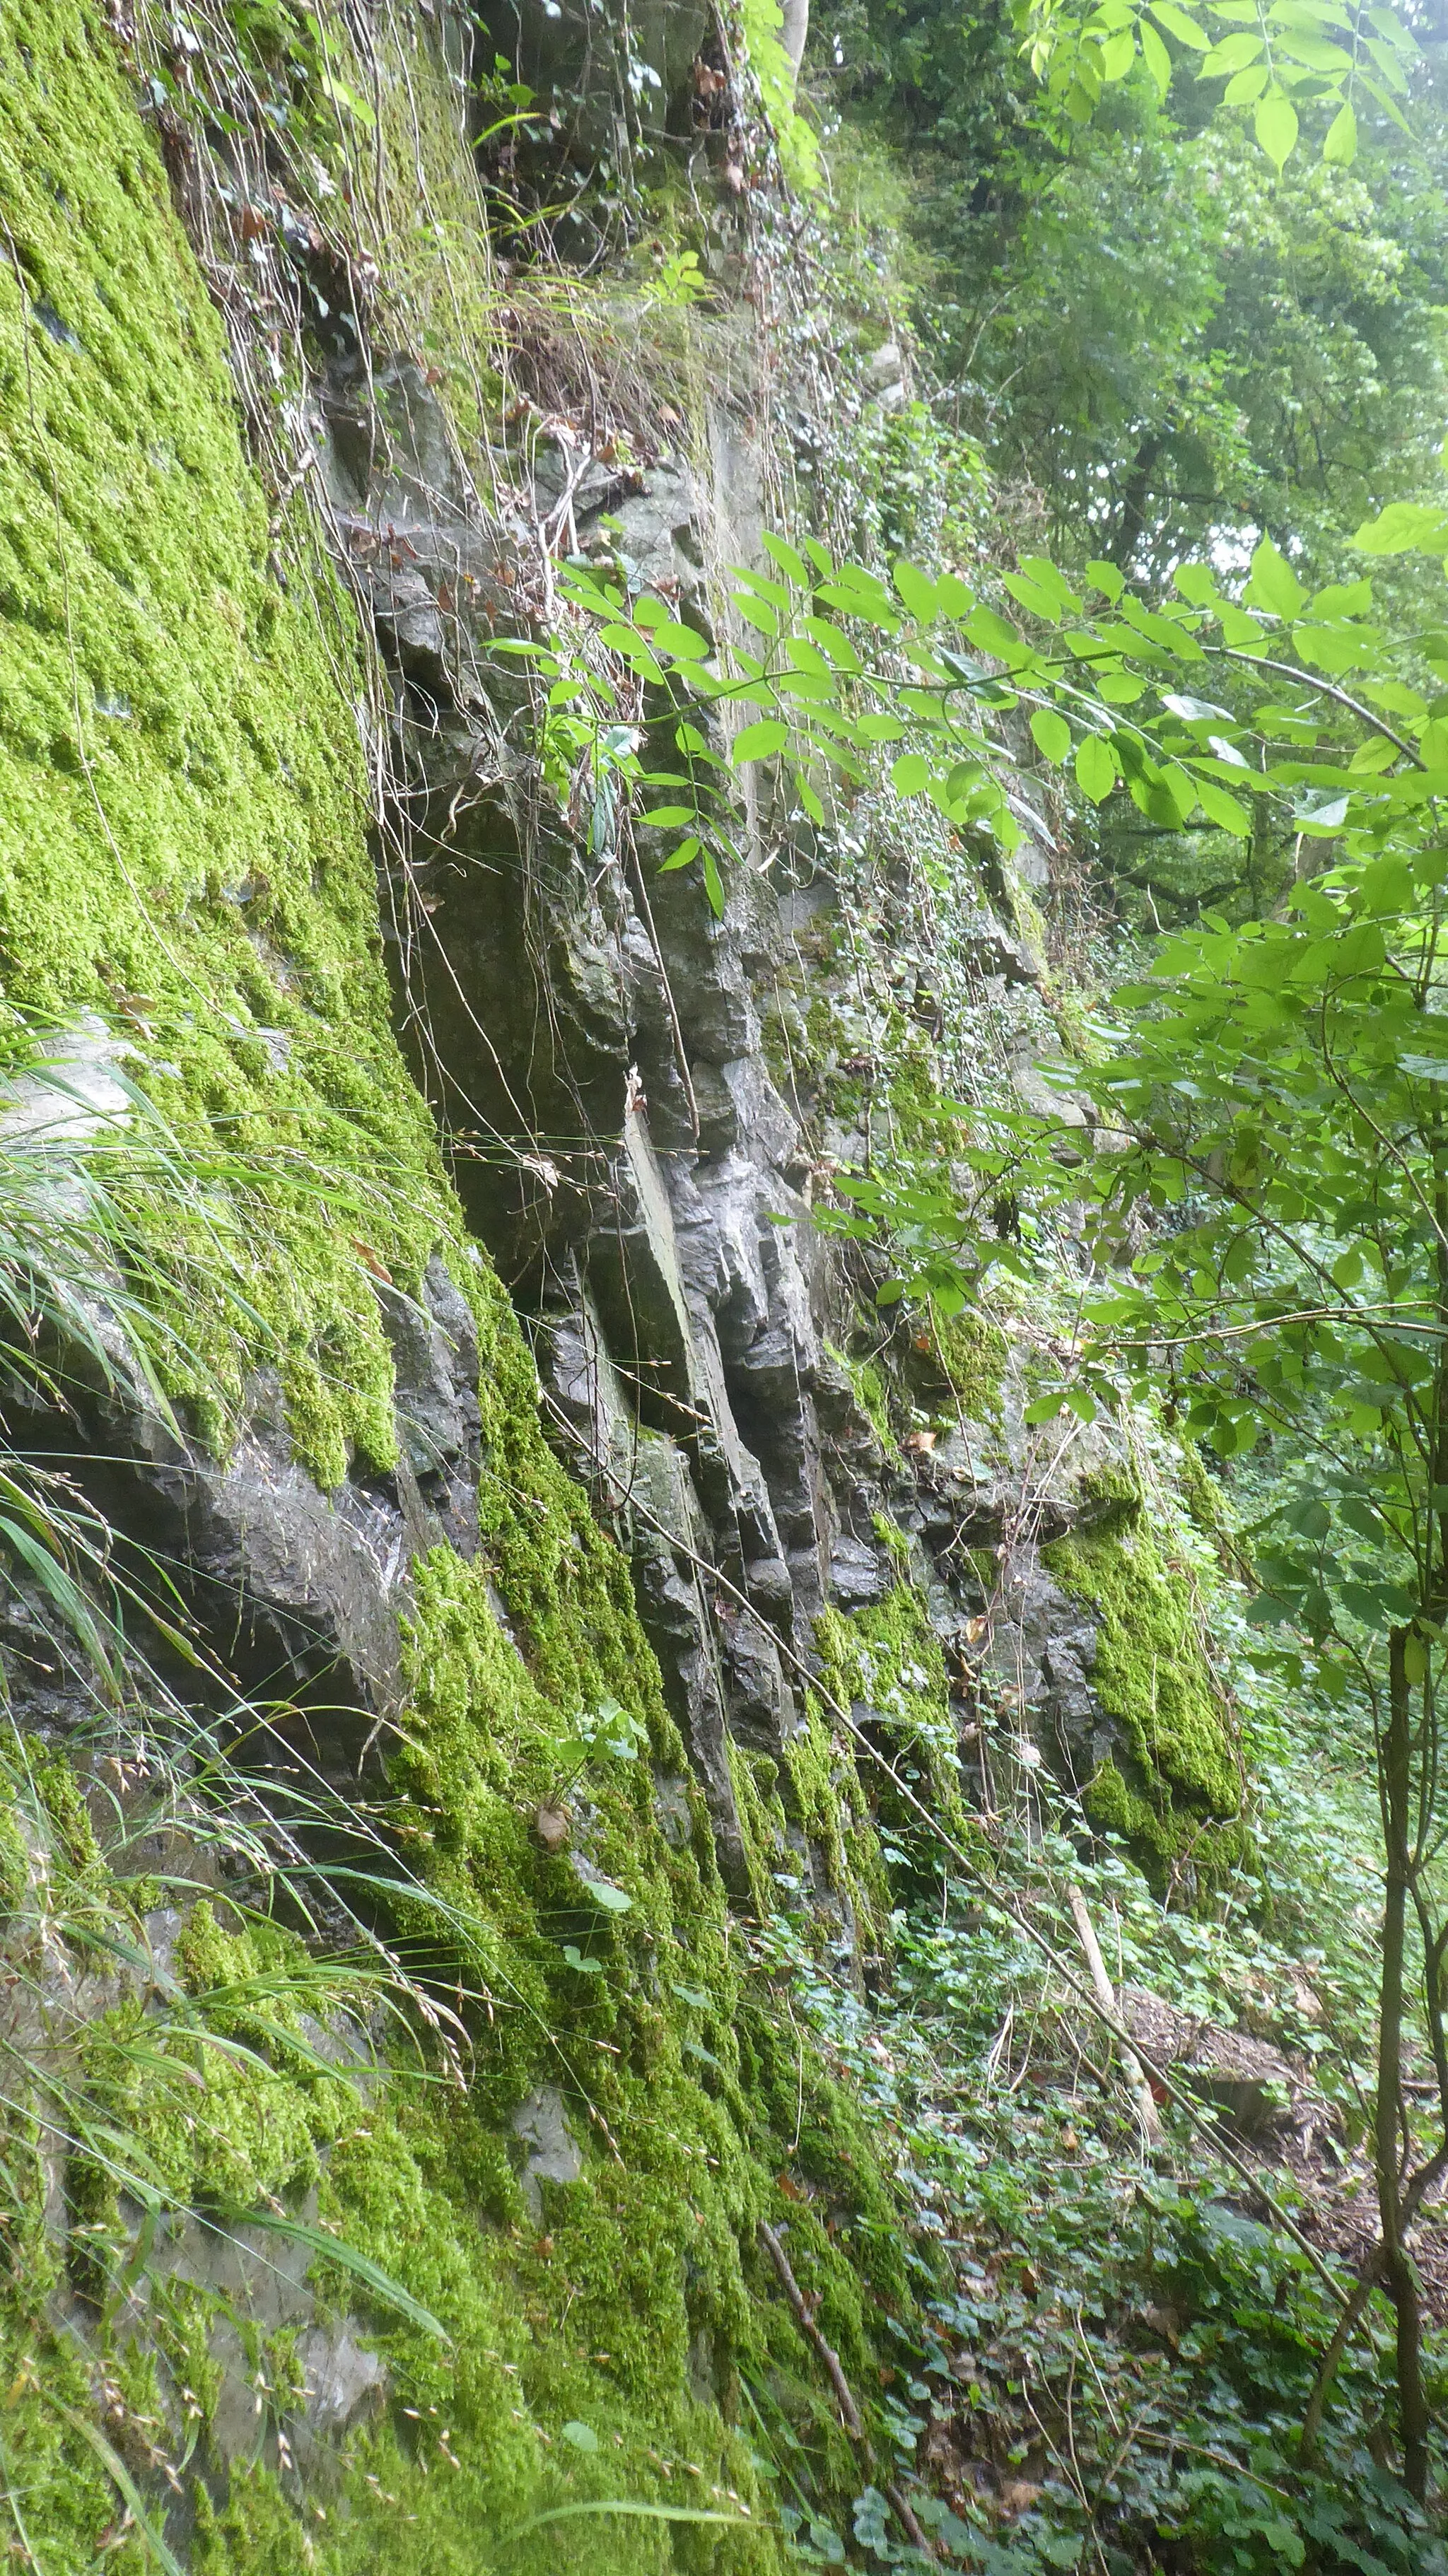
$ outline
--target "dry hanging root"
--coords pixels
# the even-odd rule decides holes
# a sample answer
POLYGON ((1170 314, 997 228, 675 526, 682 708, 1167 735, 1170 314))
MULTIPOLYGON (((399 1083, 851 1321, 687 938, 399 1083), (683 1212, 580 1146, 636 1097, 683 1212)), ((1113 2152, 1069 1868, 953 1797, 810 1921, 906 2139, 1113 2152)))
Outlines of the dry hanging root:
MULTIPOLYGON (((1119 2025, 1121 2020, 1116 1996, 1109 1978, 1081 1890, 1072 1883, 1066 1890, 1069 1908, 1088 1966, 1096 1999, 1109 2026, 1119 2025)), ((1142 2066, 1135 2052, 1118 2041, 1122 2071, 1135 2106, 1144 2146, 1149 2148, 1159 2139, 1160 2125, 1155 2103, 1142 2066)))
MULTIPOLYGON (((777 2232, 761 2219, 758 2236, 771 2261, 800 2329, 818 2356, 829 2379, 839 2407, 843 2427, 868 2470, 873 2471, 873 2455, 859 2410, 837 2355, 820 2330, 813 2311, 797 2281, 777 2232)), ((882 2488, 909 2540, 927 2556, 933 2554, 925 2533, 899 2485, 891 2480, 882 2488)))

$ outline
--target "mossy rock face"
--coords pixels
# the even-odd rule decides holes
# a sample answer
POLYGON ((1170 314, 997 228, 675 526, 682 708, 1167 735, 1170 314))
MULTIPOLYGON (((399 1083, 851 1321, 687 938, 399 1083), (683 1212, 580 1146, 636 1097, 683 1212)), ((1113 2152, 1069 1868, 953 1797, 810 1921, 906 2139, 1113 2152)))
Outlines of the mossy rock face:
MULTIPOLYGON (((935 1850, 913 1797, 959 1838, 971 1830, 961 1802, 958 1766, 958 1724, 940 1643, 917 1591, 902 1579, 882 1601, 848 1616, 829 1609, 815 1621, 815 1639, 821 1659, 821 1681, 835 1707, 845 1709, 891 1767, 887 1772, 864 1755, 850 1759, 850 1778, 855 1796, 863 1786, 873 1817, 884 1826, 898 1854, 921 1850, 927 1869, 934 1864, 935 1850)), ((865 1917, 880 1928, 881 1909, 889 1902, 872 1833, 868 1845, 872 1860, 865 1917)), ((891 1532, 892 1552, 905 1544, 899 1532, 891 1532)))
POLYGON ((1010 1342, 1000 1323, 983 1310, 966 1308, 950 1316, 933 1310, 927 1328, 912 1339, 906 1367, 923 1394, 942 1408, 947 1419, 958 1414, 971 1423, 1000 1426, 1010 1355, 1010 1342))
POLYGON ((1119 1740, 1083 1789, 1083 1803, 1093 1822, 1130 1840, 1158 1884, 1178 1876, 1196 1884, 1245 1854, 1243 1775, 1225 1705, 1205 1656, 1191 1584, 1139 1516, 1139 1495, 1124 1491, 1100 1498, 1108 1514, 1128 1517, 1051 1542, 1041 1550, 1041 1562, 1061 1591, 1093 1611, 1097 1630, 1091 1680, 1096 1698, 1119 1740))
MULTIPOLYGON (((789 2215, 797 2271, 868 2403, 879 2313, 910 2304, 887 2153, 794 2033, 747 1989, 704 1814, 637 1618, 628 1570, 543 1440, 535 1372, 498 1281, 471 1246, 391 1026, 371 853, 362 639, 298 506, 277 525, 245 449, 224 337, 102 10, 77 0, 33 0, 0 30, 1 193, 12 249, 0 266, 0 973, 9 1002, 69 1027, 94 1012, 165 1113, 179 1163, 220 1175, 249 1333, 159 1195, 136 1210, 155 1258, 148 1292, 175 1309, 168 1378, 200 1440, 222 1452, 244 1414, 258 1357, 276 1371, 293 1448, 325 1492, 398 1464, 394 1366, 377 1287, 415 1298, 439 1257, 478 1331, 481 1480, 477 1559, 438 1546, 413 1564, 386 1822, 417 1883, 385 1900, 386 1928, 467 2023, 453 2075, 383 2065, 360 2103, 341 2073, 308 2062, 308 2025, 278 2000, 246 2017, 216 1998, 290 1975, 298 1945, 197 1910, 175 1952, 180 1989, 215 2034, 164 2081, 148 2063, 147 2003, 126 1993, 95 2019, 81 2070, 95 2106, 146 2146, 179 2213, 309 2208, 439 2322, 443 2344, 330 2259, 313 2267, 312 2295, 386 2360, 389 2400, 300 2495, 265 2414, 256 2462, 221 2475, 208 2433, 220 2398, 215 2287, 156 2270, 141 2331, 121 2308, 93 2322, 97 2357, 143 2429, 190 2391, 205 2475, 173 2509, 176 2543, 203 2576, 471 2575, 494 2535, 545 2507, 611 2498, 738 2503, 739 2528, 693 2533, 605 2517, 552 2526, 509 2554, 522 2575, 646 2576, 673 2565, 765 2576, 782 2565, 740 2420, 739 2379, 789 2381, 841 2510, 859 2481, 812 2358, 755 2247, 759 2217, 789 2215), (637 1759, 598 1762, 570 1793, 571 1840, 549 1849, 536 1829, 579 1719, 614 1701, 638 1726, 637 1759), (577 2152, 574 2174, 529 2175, 519 2114, 549 2085, 577 2152), (780 2192, 792 2156, 804 2202, 780 2192)), ((141 2575, 145 2544, 116 2536, 118 2492, 93 2441, 91 2359, 47 2322, 77 2285, 37 2185, 0 2291, 7 2457, 47 2576, 141 2575)), ((817 1843, 859 1913, 883 1916, 887 1893, 867 1803, 819 1711, 742 1806, 765 1884, 775 1820, 817 1843)), ((42 1782, 48 1829, 85 1906, 125 1911, 68 1774, 42 1782)), ((95 2283, 130 2216, 113 2174, 78 2154, 69 2180, 95 2283)), ((27 1843, 0 1819, 0 1904, 28 1911, 27 1843)), ((293 2388, 285 2334, 240 2341, 270 2390, 293 2388)), ((414 222, 412 307, 446 303, 414 222)), ((883 1632, 857 1642, 919 1664, 933 1706, 926 1642, 883 1632)))
POLYGON ((296 1449, 326 1487, 340 1483, 353 1456, 383 1472, 396 1461, 391 1356, 373 1288, 380 1273, 415 1294, 433 1248, 455 1230, 428 1114, 393 1044, 369 843, 370 791, 358 711, 364 689, 355 621, 298 504, 278 536, 243 443, 222 325, 176 217, 160 152, 141 121, 100 11, 49 3, 8 13, 0 47, 0 127, 6 138, 3 204, 12 250, 0 267, 0 971, 9 1002, 68 1022, 94 1011, 114 1033, 127 1071, 163 1110, 180 1155, 226 1165, 247 1206, 209 1247, 202 1218, 140 1192, 135 1221, 155 1248, 158 1296, 168 1271, 186 1279, 167 1350, 168 1376, 205 1437, 224 1440, 260 1339, 280 1377, 296 1449), (258 1334, 240 1333, 216 1275, 229 1260, 258 1334))

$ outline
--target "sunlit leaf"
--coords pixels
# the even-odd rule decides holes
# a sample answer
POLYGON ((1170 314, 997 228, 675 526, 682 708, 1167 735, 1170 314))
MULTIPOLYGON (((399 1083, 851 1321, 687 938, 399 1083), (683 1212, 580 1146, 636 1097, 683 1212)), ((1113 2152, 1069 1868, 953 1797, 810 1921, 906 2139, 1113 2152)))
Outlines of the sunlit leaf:
POLYGON ((1118 775, 1116 756, 1105 739, 1097 734, 1087 734, 1078 745, 1075 758, 1075 775, 1082 792, 1095 803, 1100 803, 1111 793, 1118 775))
POLYGON ((766 530, 761 533, 761 544, 778 567, 796 587, 807 591, 811 586, 813 577, 810 568, 795 547, 772 531, 766 530))
POLYGON ((940 605, 934 583, 914 565, 902 558, 893 565, 893 581, 901 600, 911 615, 926 624, 933 622, 940 613, 940 605))
POLYGON ((1169 91, 1171 79, 1171 59, 1167 48, 1154 26, 1144 15, 1137 21, 1142 57, 1160 99, 1164 101, 1169 91))
POLYGON ((1286 559, 1270 538, 1263 536, 1252 556, 1250 580, 1245 595, 1249 604, 1263 608, 1280 617, 1293 619, 1306 603, 1307 593, 1286 559))
POLYGON ((775 755, 786 748, 790 739, 790 726, 781 720, 770 718, 743 727, 730 746, 730 758, 736 766, 775 755))
POLYGON ((1151 0, 1151 14, 1166 32, 1191 49, 1203 53, 1210 51, 1211 37, 1175 0, 1151 0))
POLYGON ((1259 146, 1280 172, 1296 145, 1299 128, 1297 113, 1285 92, 1275 88, 1269 90, 1258 105, 1254 121, 1254 130, 1259 146))
POLYGON ((1434 555, 1448 554, 1448 510, 1440 505, 1409 502, 1390 503, 1375 519, 1360 526, 1350 542, 1359 551, 1383 556, 1413 551, 1434 555))
POLYGON ((1036 709, 1030 719, 1030 729, 1037 747, 1045 758, 1057 765, 1063 764, 1069 756, 1071 748, 1071 734, 1068 722, 1054 710, 1036 709))
POLYGON ((1357 151, 1357 124, 1354 110, 1350 101, 1344 101, 1329 127, 1323 146, 1323 160, 1341 166, 1348 166, 1355 160, 1357 151))

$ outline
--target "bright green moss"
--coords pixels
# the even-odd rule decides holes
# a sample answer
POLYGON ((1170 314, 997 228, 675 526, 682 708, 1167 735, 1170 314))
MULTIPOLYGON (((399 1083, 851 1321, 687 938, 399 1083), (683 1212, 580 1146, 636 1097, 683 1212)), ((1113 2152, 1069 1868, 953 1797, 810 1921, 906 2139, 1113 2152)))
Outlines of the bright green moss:
POLYGON ((1220 1544, 1229 1534, 1230 1518, 1220 1486, 1207 1469, 1197 1443, 1191 1439, 1182 1439, 1178 1451, 1177 1474, 1182 1494, 1194 1525, 1208 1538, 1220 1544))
POLYGON ((888 1392, 883 1374, 875 1361, 854 1358, 845 1350, 826 1341, 826 1353, 847 1375, 857 1404, 871 1425, 888 1457, 898 1457, 898 1443, 890 1421, 888 1392))
POLYGON ((980 1310, 965 1308, 951 1317, 936 1313, 932 1320, 938 1356, 956 1405, 967 1421, 990 1424, 1000 1421, 1009 1350, 1006 1334, 998 1323, 980 1310))
POLYGON ((318 2562, 314 2546, 275 2478, 259 2468, 242 2463, 230 2477, 224 2502, 218 2507, 203 2486, 197 2494, 193 2560, 195 2576, 262 2576, 312 2576, 318 2562))
MULTIPOLYGON (((12 1916, 22 1907, 29 1887, 31 1874, 31 1855, 18 1822, 14 1802, 0 1803, 0 1916, 12 1916)), ((0 1785, 0 1800, 5 1796, 0 1785)))
POLYGON ((161 1273, 182 1282, 167 1374, 216 1437, 257 1354, 278 1367, 299 1446, 325 1484, 338 1483, 353 1449, 377 1467, 394 1458, 390 1360, 371 1280, 381 1266, 412 1288, 450 1218, 426 1108, 408 1082, 390 1032, 367 831, 370 798, 355 708, 361 675, 352 616, 297 516, 286 592, 274 577, 266 495, 244 455, 221 326, 177 222, 159 155, 132 108, 109 35, 80 0, 10 12, 0 42, 0 118, 8 141, 0 193, 12 249, 0 268, 0 977, 10 1001, 63 1018, 95 1010, 129 1051, 126 1068, 164 1109, 181 1154, 241 1203, 239 1220, 179 1209, 175 1187, 137 1188, 138 1223, 161 1273))
MULTIPOLYGON (((816 1620, 816 1643, 822 1659, 821 1680, 835 1702, 850 1712, 923 1804, 955 1835, 970 1830, 959 1794, 957 1728, 941 1647, 918 1593, 903 1579, 884 1601, 848 1616, 829 1609, 816 1620)), ((883 1769, 862 1755, 850 1766, 856 1795, 862 1782, 871 1812, 928 1865, 930 1840, 920 1818, 883 1769)), ((880 1892, 877 1881, 867 1873, 867 1902, 877 1906, 880 1892)))
POLYGON ((1104 1762, 1085 1792, 1086 1811, 1105 1829, 1121 1832, 1140 1847, 1159 1874, 1189 1854, 1206 1870, 1242 1849, 1243 1780, 1224 1708, 1205 1659, 1188 1581, 1165 1557, 1152 1531, 1139 1523, 1056 1540, 1042 1550, 1042 1562, 1061 1589, 1091 1607, 1099 1620, 1093 1683, 1103 1708, 1121 1727, 1130 1779, 1117 1762, 1104 1762))
POLYGON ((8 2400, 0 2430, 0 2477, 20 2508, 32 2548, 31 2564, 43 2567, 46 2576, 91 2576, 98 2563, 125 2576, 145 2576, 149 2555, 137 2538, 124 2543, 105 2561, 96 2561, 96 2546, 103 2534, 114 2529, 118 2508, 115 2488, 95 2454, 71 2433, 64 2409, 80 2413, 92 2400, 83 2350, 41 2327, 46 2299, 63 2288, 39 2244, 33 2240, 13 2249, 15 2271, 0 2298, 0 2367, 5 2371, 8 2400))
POLYGON ((94 1882, 101 1858, 95 1832, 74 1772, 59 1755, 36 1761, 29 1772, 39 1811, 45 1821, 46 1837, 54 1862, 70 1879, 94 1882))
POLYGON ((469 140, 470 99, 448 68, 439 34, 412 12, 389 12, 380 42, 377 96, 381 112, 380 215, 385 244, 384 293, 402 328, 401 341, 426 357, 440 377, 449 411, 464 441, 478 441, 502 399, 502 338, 492 275, 487 220, 469 140))
MULTIPOLYGON (((821 2064, 771 1998, 755 1995, 747 2000, 740 2031, 745 2086, 760 2162, 784 2149, 785 2169, 764 2212, 785 2238, 791 2267, 841 2360, 868 2423, 876 2418, 879 2361, 891 2318, 911 2316, 935 2274, 934 2246, 914 2242, 907 2195, 895 2191, 888 2174, 888 2144, 875 2120, 868 2127, 846 2081, 821 2064)), ((832 2405, 762 2254, 753 2266, 752 2337, 739 2362, 744 2382, 783 2411, 824 2487, 850 2492, 858 2474, 832 2405)))
MULTIPOLYGON (((444 2347, 331 2263, 319 2286, 388 2356, 394 2401, 303 2510, 264 2461, 195 2498, 199 2575, 474 2576, 494 2536, 547 2502, 613 2496, 762 2505, 740 2425, 745 2380, 788 2382, 842 2496, 856 2475, 816 2366, 756 2249, 758 2217, 788 2218, 800 2271, 868 2400, 876 2321, 909 2298, 882 2152, 808 2045, 757 2003, 723 1899, 700 1795, 682 1848, 655 1829, 655 1776, 688 1773, 620 1558, 543 1442, 532 1365, 499 1287, 463 1242, 428 1116, 394 1044, 379 940, 352 614, 297 514, 277 532, 243 444, 222 332, 97 6, 33 0, 0 30, 1 196, 15 254, 0 265, 0 982, 13 1005, 66 1022, 96 1011, 170 1124, 166 1155, 115 1157, 143 1250, 136 1280, 168 1322, 160 1364, 203 1436, 224 1443, 259 1359, 276 1372, 295 1444, 325 1486, 395 1458, 391 1361, 374 1290, 381 1272, 412 1293, 439 1242, 480 1323, 484 1469, 476 1565, 439 1550, 416 1568, 390 1825, 417 1884, 389 1904, 389 1930, 455 2014, 456 2057, 363 2089, 299 2045, 335 2012, 299 1943, 198 1907, 176 1955, 197 2028, 187 2034, 129 1994, 85 2034, 77 2076, 109 2130, 69 2159, 70 2288, 102 2288, 135 2247, 127 2175, 179 2209, 296 2211, 307 2203, 442 2321, 444 2347), (573 1846, 549 1855, 533 1828, 578 1717, 609 1698, 643 1722, 648 1749, 633 1763, 597 1758, 571 1790, 573 1846), (582 2169, 529 2201, 512 2114, 544 2086, 560 2100, 582 2169), (807 2199, 784 2204, 775 2177, 792 2156, 807 2199), (566 2421, 594 2426, 599 2453, 569 2450, 566 2421)), ((47 2576, 141 2575, 143 2544, 108 2545, 118 2495, 72 2419, 92 2404, 87 2367, 45 2324, 62 2282, 37 2182, 0 2299, 4 2461, 47 2576)), ((489 298, 445 76, 426 36, 384 48, 383 142, 394 152, 395 308, 425 318, 456 409, 489 298), (472 260, 461 301, 434 248, 472 260), (418 136, 428 188, 406 199, 418 136)), ((776 1830, 814 1841, 866 1939, 883 1927, 889 1895, 854 1757, 817 1709, 751 1807, 762 1905, 776 1830)), ((559 2526, 509 2555, 520 2576, 777 2569, 778 2545, 762 2532, 692 2534, 604 2520, 559 2526)), ((217 2292, 158 2278, 139 2341, 119 2313, 96 2326, 100 2354, 148 2409, 155 2346, 207 2418, 218 2402, 217 2292)), ((69 1775, 44 1793, 50 1835, 86 1901, 117 1903, 69 1775)), ((903 1633, 850 1633, 841 1679, 880 1656, 925 1711, 940 1678, 909 1679, 903 1633)), ((293 2365, 282 2333, 261 2354, 278 2385, 293 2365)))
POLYGON ((136 1992, 86 2026, 76 2068, 90 2112, 79 2133, 99 2143, 78 2146, 67 2162, 67 2196, 73 2225, 86 2233, 85 2276, 100 2282, 125 2254, 130 2228, 120 2196, 155 2198, 164 2209, 294 2207, 321 2178, 323 2155, 357 2112, 356 2088, 346 2077, 317 2071, 303 2015, 310 1997, 324 2013, 335 2004, 338 1982, 311 1971, 300 1943, 263 1926, 226 1935, 204 1901, 187 1921, 176 1969, 195 2006, 193 2036, 177 2021, 158 2046, 144 1996, 136 1992), (288 2032, 303 2044, 290 2050, 288 2032))
POLYGON ((1077 1488, 1079 1525, 1094 1538, 1129 1527, 1140 1519, 1144 1499, 1139 1478, 1132 1467, 1120 1460, 1108 1460, 1082 1474, 1077 1488))

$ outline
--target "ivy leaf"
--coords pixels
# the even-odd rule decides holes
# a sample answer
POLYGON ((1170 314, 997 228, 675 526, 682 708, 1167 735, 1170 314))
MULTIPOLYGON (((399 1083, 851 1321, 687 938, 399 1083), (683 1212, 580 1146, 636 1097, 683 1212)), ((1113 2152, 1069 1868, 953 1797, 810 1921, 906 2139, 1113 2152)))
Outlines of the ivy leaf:
POLYGON ((587 1893, 603 1910, 618 1914, 631 1910, 633 1899, 626 1891, 604 1880, 589 1879, 587 1883, 587 1893))

